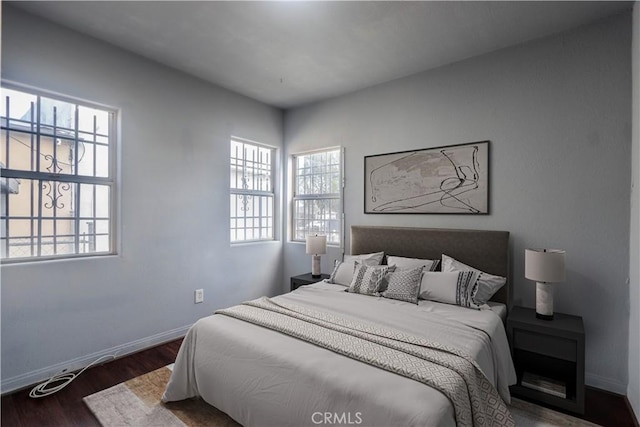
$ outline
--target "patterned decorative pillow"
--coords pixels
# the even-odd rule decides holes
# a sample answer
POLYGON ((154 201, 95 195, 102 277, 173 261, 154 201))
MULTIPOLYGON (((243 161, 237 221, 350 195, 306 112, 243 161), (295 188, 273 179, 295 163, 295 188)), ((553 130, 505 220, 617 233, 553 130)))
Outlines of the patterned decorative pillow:
POLYGON ((383 284, 383 280, 388 272, 391 272, 395 270, 395 266, 389 266, 385 265, 379 266, 374 266, 363 264, 356 262, 353 277, 347 292, 368 295, 373 295, 378 296, 383 284))
POLYGON ((392 265, 396 265, 396 271, 404 270, 408 270, 422 266, 424 266, 425 271, 435 271, 439 264, 440 260, 433 260, 413 258, 394 256, 387 255, 387 264, 392 265))
POLYGON ((414 304, 418 304, 418 296, 420 291, 422 274, 423 272, 424 266, 407 270, 403 270, 392 272, 387 274, 386 279, 388 282, 387 289, 382 294, 383 297, 393 299, 414 303, 414 304))
POLYGON ((483 304, 477 304, 472 297, 476 291, 478 284, 479 272, 468 270, 469 271, 449 272, 424 272, 422 276, 421 286, 419 298, 477 309, 480 309, 483 304))
POLYGON ((443 254, 442 257, 442 271, 445 272, 472 271, 479 273, 478 286, 476 291, 472 298, 477 305, 485 305, 490 299, 506 282, 506 278, 501 276, 492 275, 467 265, 448 256, 443 254))

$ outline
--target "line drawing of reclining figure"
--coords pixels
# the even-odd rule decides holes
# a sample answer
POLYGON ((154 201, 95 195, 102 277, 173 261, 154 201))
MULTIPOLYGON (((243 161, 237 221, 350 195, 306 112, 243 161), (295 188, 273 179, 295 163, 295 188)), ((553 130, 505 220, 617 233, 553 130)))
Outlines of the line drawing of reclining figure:
POLYGON ((479 149, 477 145, 444 148, 437 151, 427 152, 413 152, 378 167, 370 172, 369 179, 371 186, 371 200, 374 212, 385 213, 404 211, 424 212, 419 209, 429 205, 429 212, 446 212, 479 213, 486 211, 483 201, 474 198, 480 187, 481 173, 478 157, 479 149))

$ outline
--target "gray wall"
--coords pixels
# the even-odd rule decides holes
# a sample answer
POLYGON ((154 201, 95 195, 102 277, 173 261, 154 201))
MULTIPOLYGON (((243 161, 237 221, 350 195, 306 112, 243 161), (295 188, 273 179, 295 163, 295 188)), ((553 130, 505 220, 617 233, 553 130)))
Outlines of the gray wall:
POLYGON ((121 229, 118 256, 3 266, 1 291, 2 391, 39 381, 62 367, 83 366, 99 355, 116 351, 128 352, 182 335, 190 324, 215 310, 247 299, 279 293, 282 287, 282 241, 229 247, 228 163, 230 134, 282 147, 282 111, 185 75, 116 48, 15 10, 4 4, 2 25, 2 78, 120 108, 119 225, 121 229), (196 288, 204 288, 205 302, 195 306, 192 295, 196 288), (252 269, 244 268, 251 259, 252 269))
POLYGON ((636 1, 633 12, 632 59, 633 91, 632 118, 632 184, 631 207, 630 252, 630 314, 629 337, 629 383, 627 392, 628 398, 635 412, 636 418, 640 419, 640 205, 640 60, 640 6, 636 1))
MULTIPOLYGON (((555 311, 584 316, 587 338, 587 383, 622 394, 627 391, 629 318, 629 257, 631 121, 630 13, 562 34, 512 47, 312 105, 288 111, 285 116, 285 146, 288 154, 321 146, 342 145, 346 148, 346 225, 360 224, 495 229, 512 232, 514 291, 516 305, 535 306, 535 284, 523 278, 524 249, 530 247, 564 248, 567 252, 567 281, 556 286, 555 311), (374 154, 475 141, 491 139, 491 214, 487 216, 441 215, 365 215, 363 211, 363 156, 374 154)), ((302 245, 285 243, 285 276, 300 273, 300 264, 309 262, 302 245)), ((323 258, 323 271, 330 271, 330 261, 338 255, 336 250, 323 258)))
MULTIPOLYGON (((569 251, 567 282, 556 286, 556 311, 584 315, 587 332, 587 382, 620 393, 627 391, 636 411, 640 413, 638 327, 640 303, 638 269, 638 172, 639 156, 637 79, 634 88, 634 186, 631 210, 629 196, 631 136, 630 16, 624 16, 567 33, 485 55, 286 113, 286 154, 334 145, 346 146, 346 224, 368 224, 498 229, 512 231, 515 303, 534 306, 534 285, 523 278, 523 249, 535 246, 559 246, 569 251), (492 140, 491 216, 363 215, 363 155, 481 140, 492 140), (629 326, 627 271, 631 277, 631 330, 629 326)), ((3 266, 1 279, 2 391, 30 384, 62 368, 81 367, 103 353, 131 351, 182 335, 191 323, 215 309, 264 294, 271 295, 284 290, 281 278, 308 271, 310 260, 301 244, 285 243, 283 258, 281 242, 229 247, 228 230, 227 182, 228 138, 232 134, 281 147, 282 112, 4 6, 2 34, 2 77, 116 107, 121 112, 119 213, 120 231, 119 255, 111 257, 3 266), (193 305, 193 289, 205 288, 205 304, 193 305), (256 268, 243 268, 248 258, 256 268)), ((323 259, 323 272, 330 272, 330 264, 342 251, 332 247, 323 259)), ((638 45, 638 7, 633 41, 638 45)), ((634 49, 634 66, 638 69, 638 48, 634 49)))

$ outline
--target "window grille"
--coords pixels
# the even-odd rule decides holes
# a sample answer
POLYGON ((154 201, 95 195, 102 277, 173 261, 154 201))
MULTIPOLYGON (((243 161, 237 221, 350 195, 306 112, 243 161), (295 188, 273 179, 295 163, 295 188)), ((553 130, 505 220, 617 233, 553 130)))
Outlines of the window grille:
POLYGON ((292 241, 305 241, 307 235, 319 234, 327 236, 327 244, 341 245, 342 227, 342 179, 341 148, 333 148, 326 150, 313 152, 293 156, 293 186, 294 190, 292 216, 292 241))
POLYGON ((114 179, 113 167, 115 148, 115 111, 67 99, 2 85, 0 161, 0 193, 2 204, 0 215, 0 249, 3 262, 114 253, 113 233, 114 179))
POLYGON ((231 139, 230 164, 230 238, 232 243, 274 239, 274 203, 275 199, 273 177, 274 173, 275 149, 251 142, 238 139, 231 139))

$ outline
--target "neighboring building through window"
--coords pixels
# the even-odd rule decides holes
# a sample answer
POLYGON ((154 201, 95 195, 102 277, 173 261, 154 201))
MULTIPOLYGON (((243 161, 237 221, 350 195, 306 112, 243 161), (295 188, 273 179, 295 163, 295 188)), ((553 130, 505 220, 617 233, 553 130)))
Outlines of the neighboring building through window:
POLYGON ((236 138, 232 138, 231 142, 230 161, 230 239, 232 243, 267 240, 274 240, 274 216, 275 196, 274 189, 275 149, 270 147, 236 138))
POLYGON ((115 111, 67 99, 3 85, 1 106, 0 179, 0 195, 2 204, 0 214, 0 248, 2 260, 28 260, 114 253, 114 202, 115 180, 114 166, 115 160, 115 111))
POLYGON ((326 150, 300 154, 293 156, 293 178, 292 241, 304 241, 307 235, 326 235, 328 244, 340 245, 342 236, 342 181, 341 148, 332 148, 326 150))

